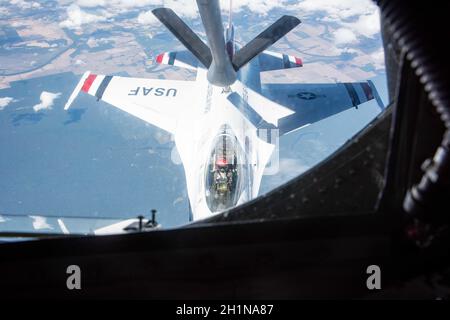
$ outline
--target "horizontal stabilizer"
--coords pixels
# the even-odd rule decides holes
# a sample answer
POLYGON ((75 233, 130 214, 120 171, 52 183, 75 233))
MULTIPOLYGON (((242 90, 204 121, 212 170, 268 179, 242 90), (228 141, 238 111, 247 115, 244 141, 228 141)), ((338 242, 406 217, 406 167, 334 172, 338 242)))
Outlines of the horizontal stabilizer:
POLYGON ((211 52, 208 46, 185 24, 176 14, 173 10, 166 8, 158 8, 151 11, 171 32, 207 69, 210 65, 212 60, 211 52))
POLYGON ((252 40, 242 48, 234 55, 232 63, 236 71, 246 64, 256 56, 276 42, 299 24, 302 22, 295 17, 291 16, 284 15, 252 40))

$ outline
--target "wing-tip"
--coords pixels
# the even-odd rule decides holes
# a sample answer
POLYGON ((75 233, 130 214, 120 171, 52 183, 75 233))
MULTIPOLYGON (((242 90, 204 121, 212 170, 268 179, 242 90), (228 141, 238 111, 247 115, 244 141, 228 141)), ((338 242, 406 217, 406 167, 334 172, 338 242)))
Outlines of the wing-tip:
POLYGON ((72 93, 64 107, 64 110, 68 110, 77 96, 78 94, 81 90, 84 83, 87 78, 91 73, 90 71, 86 71, 82 76, 80 80, 72 93))
POLYGON ((296 26, 301 23, 301 20, 294 16, 288 15, 283 15, 282 18, 283 19, 288 21, 294 25, 295 26, 296 26))
POLYGON ((372 93, 379 107, 382 111, 385 109, 385 106, 379 94, 375 85, 371 80, 367 80, 367 82, 370 87, 372 91, 372 93))
POLYGON ((160 8, 156 8, 151 11, 154 15, 158 17, 159 16, 160 16, 165 13, 174 13, 172 9, 163 7, 158 7, 160 8))

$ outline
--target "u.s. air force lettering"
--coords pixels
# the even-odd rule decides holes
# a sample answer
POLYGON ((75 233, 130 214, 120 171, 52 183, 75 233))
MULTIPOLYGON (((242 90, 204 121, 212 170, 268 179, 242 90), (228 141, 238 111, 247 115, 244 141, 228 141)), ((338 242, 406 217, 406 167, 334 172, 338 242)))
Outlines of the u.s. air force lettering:
POLYGON ((160 96, 175 97, 177 93, 177 89, 173 88, 153 87, 136 87, 136 89, 130 89, 128 95, 130 96, 134 96, 141 95, 146 96, 151 95, 156 96, 160 96))

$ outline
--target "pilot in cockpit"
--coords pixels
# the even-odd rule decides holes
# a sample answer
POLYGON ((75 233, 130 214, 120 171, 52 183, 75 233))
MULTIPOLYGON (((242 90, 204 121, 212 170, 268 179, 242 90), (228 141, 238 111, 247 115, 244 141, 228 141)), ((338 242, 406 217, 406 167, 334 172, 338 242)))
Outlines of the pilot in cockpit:
POLYGON ((219 158, 216 162, 216 169, 214 174, 214 178, 216 189, 217 190, 219 194, 223 195, 227 193, 229 191, 231 191, 232 185, 232 165, 228 164, 225 158, 219 158))

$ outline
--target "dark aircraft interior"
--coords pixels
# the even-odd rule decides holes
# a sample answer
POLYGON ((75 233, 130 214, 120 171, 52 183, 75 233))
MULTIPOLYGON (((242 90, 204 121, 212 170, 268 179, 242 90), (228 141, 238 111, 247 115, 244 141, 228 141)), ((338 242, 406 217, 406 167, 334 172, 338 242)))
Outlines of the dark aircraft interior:
POLYGON ((381 24, 389 91, 390 105, 362 131, 329 157, 307 172, 265 195, 219 215, 178 228, 107 236, 60 236, 0 245, 0 295, 9 298, 63 298, 88 299, 92 298, 205 299, 410 299, 445 300, 450 298, 450 83, 447 16, 450 9, 449 2, 414 2, 403 0, 380 0, 381 24), (66 266, 77 264, 83 271, 83 290, 66 290, 66 266), (366 285, 367 269, 371 265, 378 265, 382 271, 381 290, 369 290, 366 285))

